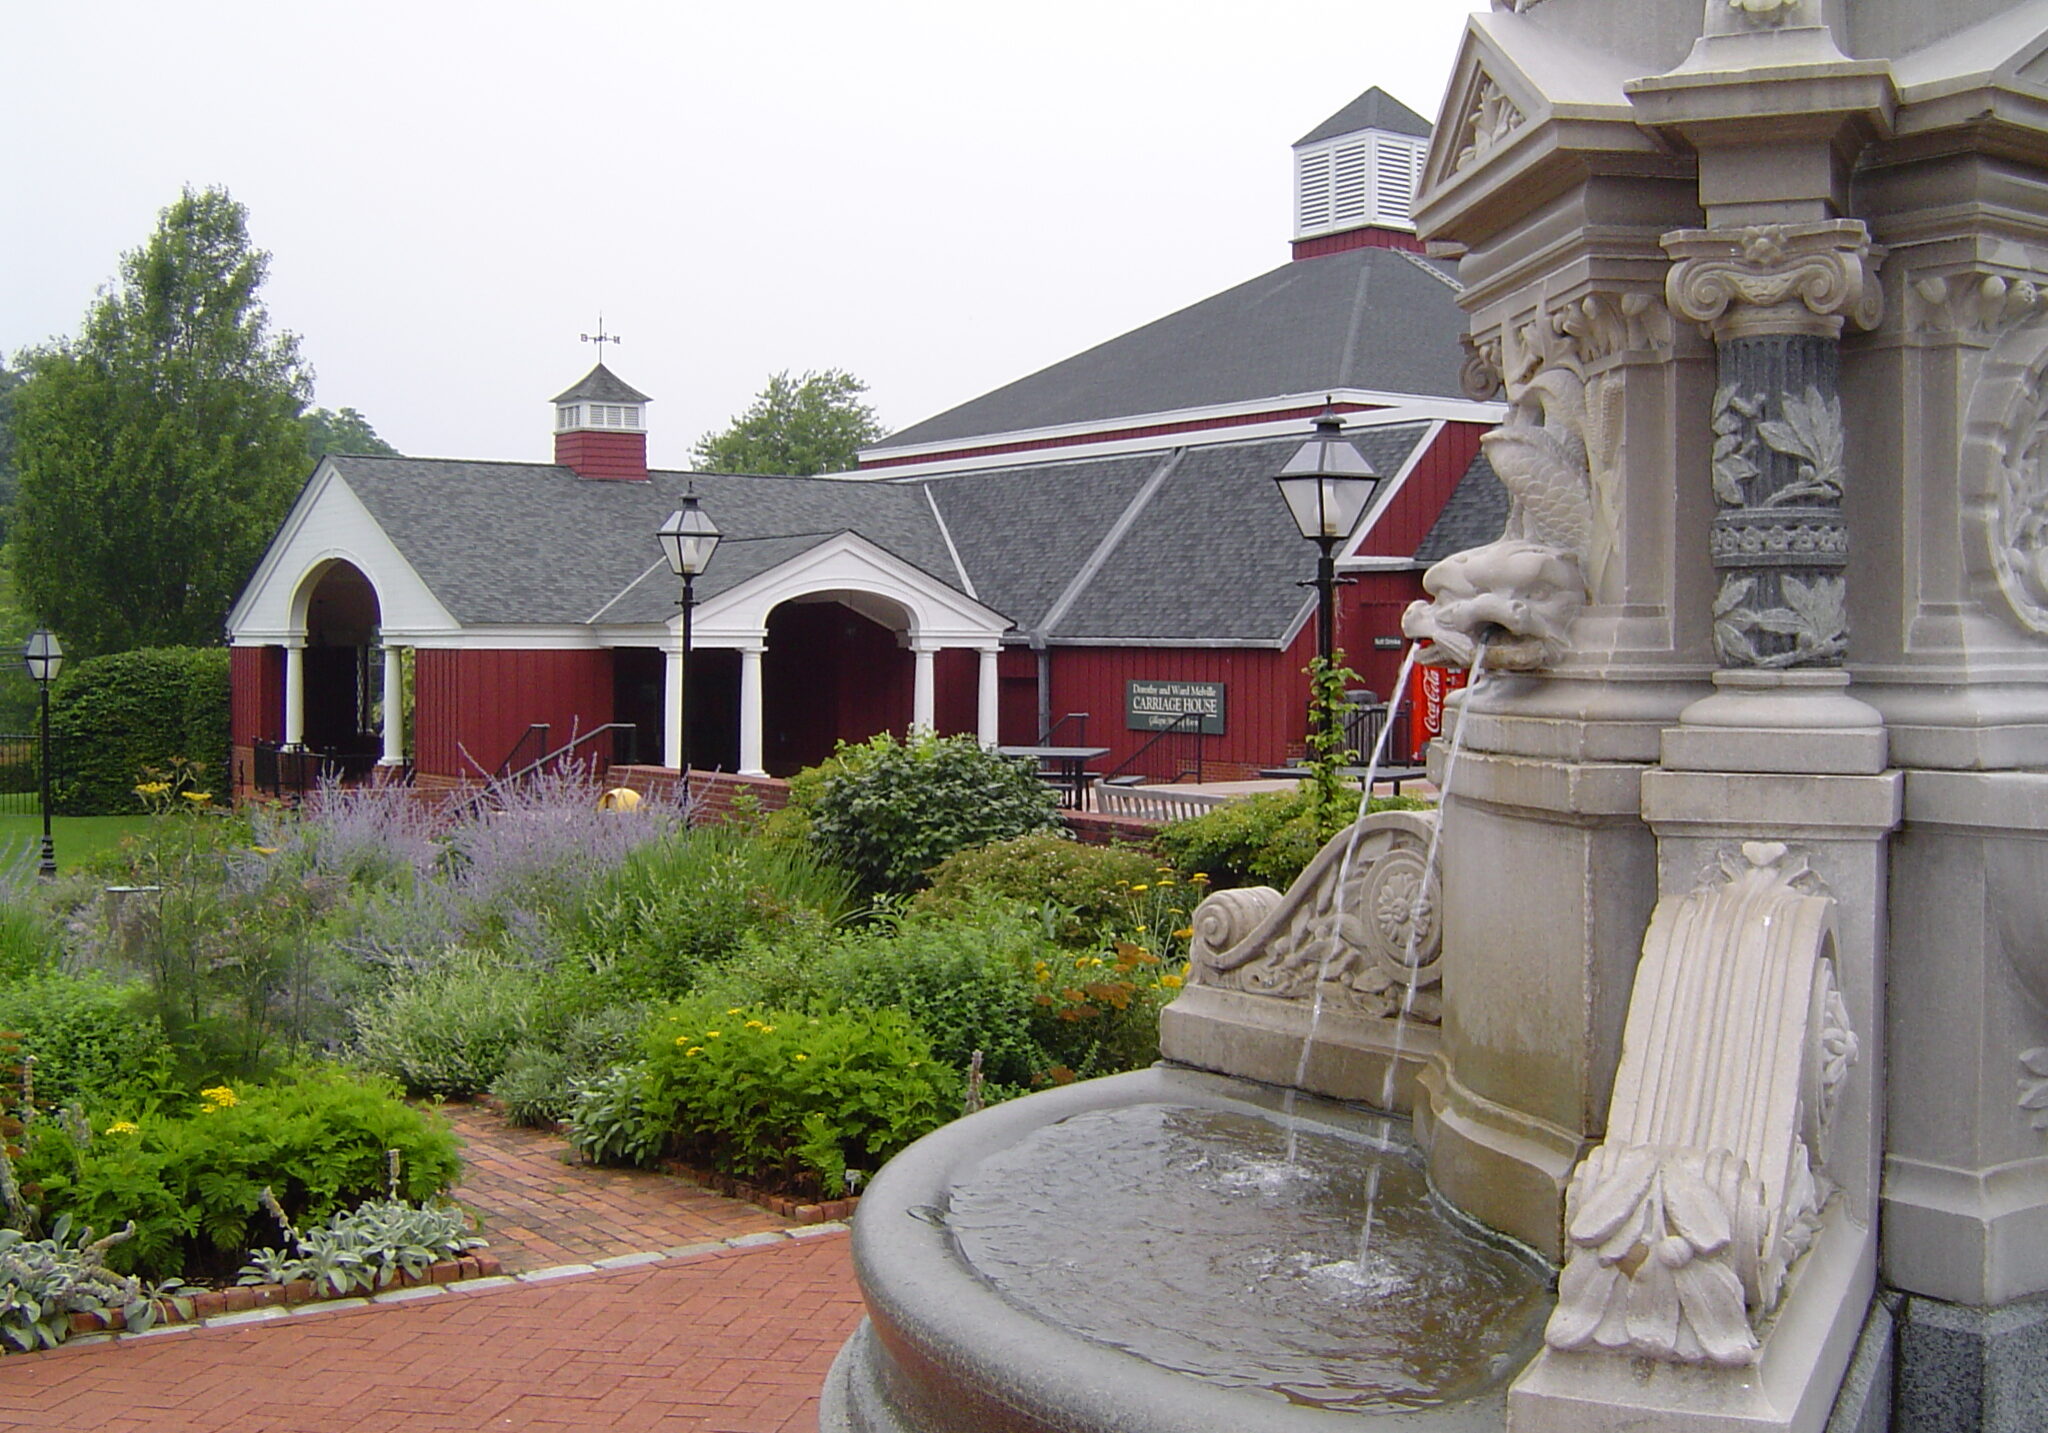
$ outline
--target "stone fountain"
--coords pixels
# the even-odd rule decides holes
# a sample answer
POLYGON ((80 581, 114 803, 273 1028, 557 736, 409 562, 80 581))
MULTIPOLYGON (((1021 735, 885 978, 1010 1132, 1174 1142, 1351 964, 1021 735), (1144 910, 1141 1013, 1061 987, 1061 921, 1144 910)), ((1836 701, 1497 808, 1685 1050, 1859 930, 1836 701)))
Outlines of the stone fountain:
MULTIPOLYGON (((1193 975, 1162 1021, 1162 1068, 1020 1101, 948 1127, 888 1167, 863 1202, 854 1248, 872 1316, 834 1367, 826 1429, 1342 1429, 1366 1422, 1465 1429, 1938 1430, 2048 1428, 2048 0, 1499 0, 1471 20, 1430 153, 1417 222, 1461 259, 1472 393, 1510 404, 1486 449, 1512 505, 1501 539, 1438 564, 1405 624, 1429 660, 1487 667, 1466 696, 1436 862, 1428 817, 1372 817, 1332 845, 1289 891, 1224 892, 1197 911, 1193 975), (1196 1206, 1159 1221, 1143 1149, 1250 1206, 1287 1243, 1300 1204, 1276 1169, 1337 1190, 1344 1166, 1370 1170, 1368 1207, 1405 1169, 1445 1262, 1536 1269, 1536 1310, 1506 1271, 1462 1343, 1425 1318, 1402 1336, 1443 1356, 1385 1355, 1373 1398, 1325 1397, 1317 1377, 1208 1369, 1197 1334, 1244 1320, 1215 1288, 1263 1288, 1196 1206), (1012 1207, 1049 1216, 1053 1248, 1020 1254, 1012 1207), (1137 1309, 1097 1302, 1156 1273, 1137 1309)), ((1401 1280, 1364 1244, 1353 1257, 1308 1253, 1302 1288, 1340 1278, 1345 1313, 1399 1312, 1401 1280)), ((1371 1319, 1337 1342, 1379 1347, 1371 1319)))

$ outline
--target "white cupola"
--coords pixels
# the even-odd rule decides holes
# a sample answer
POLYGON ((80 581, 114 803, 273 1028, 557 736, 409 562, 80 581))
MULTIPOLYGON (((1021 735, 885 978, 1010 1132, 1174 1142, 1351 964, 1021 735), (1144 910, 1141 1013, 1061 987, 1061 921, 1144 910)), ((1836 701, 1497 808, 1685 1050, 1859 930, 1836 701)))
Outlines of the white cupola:
POLYGON ((1295 210, 1294 251, 1296 259, 1370 245, 1420 249, 1414 238, 1413 206, 1431 136, 1431 124, 1381 89, 1374 86, 1294 143, 1295 210))

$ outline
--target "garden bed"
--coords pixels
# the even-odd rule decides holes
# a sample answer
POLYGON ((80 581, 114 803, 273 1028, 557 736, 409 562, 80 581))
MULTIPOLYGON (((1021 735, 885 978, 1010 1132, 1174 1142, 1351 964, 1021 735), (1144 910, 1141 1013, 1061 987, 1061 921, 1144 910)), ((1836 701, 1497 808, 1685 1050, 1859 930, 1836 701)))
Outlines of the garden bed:
MULTIPOLYGON (((275 1306, 289 1306, 345 1298, 364 1298, 363 1292, 354 1288, 336 1291, 308 1280, 294 1280, 279 1284, 232 1286, 153 1301, 157 1326, 197 1322, 222 1315, 275 1306)), ((417 1275, 400 1271, 384 1291, 424 1285, 444 1285, 482 1277, 496 1277, 504 1274, 499 1259, 486 1253, 439 1261, 417 1275)), ((104 1332, 119 1332, 126 1328, 126 1317, 120 1309, 71 1313, 70 1329, 73 1336, 104 1332)))

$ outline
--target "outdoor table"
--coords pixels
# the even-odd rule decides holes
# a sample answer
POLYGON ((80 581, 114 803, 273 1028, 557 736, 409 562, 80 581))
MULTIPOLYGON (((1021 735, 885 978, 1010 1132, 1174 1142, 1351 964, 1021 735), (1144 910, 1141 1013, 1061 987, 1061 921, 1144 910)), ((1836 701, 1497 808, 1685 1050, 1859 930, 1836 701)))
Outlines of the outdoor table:
POLYGON ((1069 809, 1081 809, 1085 804, 1085 795, 1091 776, 1086 770, 1087 763, 1107 755, 1111 748, 1074 746, 1001 746, 996 749, 1003 755, 1036 761, 1043 775, 1063 791, 1062 805, 1069 809))
MULTIPOLYGON (((1426 767, 1405 766, 1380 769, 1373 773, 1375 786, 1386 784, 1391 786, 1392 794, 1399 795, 1403 783, 1424 780, 1428 775, 1426 767)), ((1261 769, 1258 773, 1260 777, 1270 779, 1305 779, 1310 771, 1304 764, 1261 769)), ((1346 781, 1361 782, 1367 773, 1365 767, 1340 767, 1340 774, 1346 781)))

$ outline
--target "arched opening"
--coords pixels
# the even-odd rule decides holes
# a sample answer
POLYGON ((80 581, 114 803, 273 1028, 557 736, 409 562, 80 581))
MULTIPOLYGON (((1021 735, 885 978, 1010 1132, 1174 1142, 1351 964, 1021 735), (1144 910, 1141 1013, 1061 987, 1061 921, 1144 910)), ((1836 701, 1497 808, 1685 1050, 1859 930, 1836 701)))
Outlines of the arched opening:
POLYGON ((382 665, 379 660, 380 605, 374 588, 365 574, 348 562, 334 561, 312 583, 305 597, 304 706, 304 745, 339 758, 346 769, 375 763, 381 750, 382 665))
POLYGON ((906 734, 913 716, 914 658, 899 638, 909 627, 909 614, 898 604, 869 592, 834 591, 811 594, 778 605, 768 616, 766 652, 763 659, 763 761, 770 775, 785 776, 827 758, 838 741, 857 742, 884 730, 906 734))

